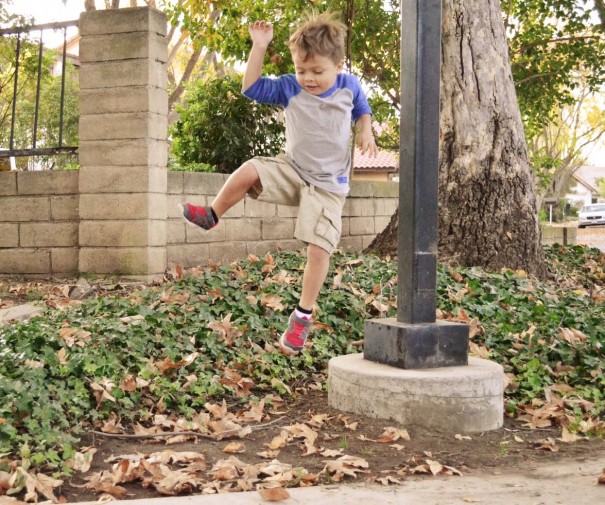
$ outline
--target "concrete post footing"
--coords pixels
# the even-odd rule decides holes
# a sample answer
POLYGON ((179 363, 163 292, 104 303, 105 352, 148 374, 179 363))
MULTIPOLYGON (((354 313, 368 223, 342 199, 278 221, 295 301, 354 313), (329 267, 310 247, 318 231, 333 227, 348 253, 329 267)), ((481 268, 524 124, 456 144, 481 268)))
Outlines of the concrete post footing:
POLYGON ((502 366, 488 360, 469 357, 469 365, 426 369, 402 369, 366 360, 361 353, 335 357, 329 361, 328 384, 328 398, 330 406, 343 411, 356 413, 379 419, 391 420, 405 426, 417 426, 440 431, 457 433, 462 432, 474 433, 495 430, 503 426, 503 408, 504 375, 502 366))

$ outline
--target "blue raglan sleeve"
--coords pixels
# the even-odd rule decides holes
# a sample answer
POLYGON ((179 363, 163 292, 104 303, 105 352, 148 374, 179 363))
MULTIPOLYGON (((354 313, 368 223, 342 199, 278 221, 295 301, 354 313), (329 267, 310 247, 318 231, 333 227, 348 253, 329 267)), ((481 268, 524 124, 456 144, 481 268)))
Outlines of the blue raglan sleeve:
POLYGON ((245 91, 243 93, 246 97, 258 103, 280 105, 287 107, 290 99, 295 95, 300 92, 300 87, 296 81, 295 77, 289 74, 275 78, 261 77, 245 91))
POLYGON ((367 98, 363 90, 357 77, 347 74, 346 85, 353 93, 353 102, 352 119, 355 123, 359 117, 365 114, 372 114, 371 109, 368 103, 367 98))

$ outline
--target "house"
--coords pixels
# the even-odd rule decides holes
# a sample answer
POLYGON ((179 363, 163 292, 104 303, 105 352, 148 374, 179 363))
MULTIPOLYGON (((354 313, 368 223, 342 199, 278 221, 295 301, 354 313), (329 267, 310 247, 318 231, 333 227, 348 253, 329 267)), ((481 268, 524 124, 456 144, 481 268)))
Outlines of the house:
POLYGON ((572 184, 569 192, 565 195, 565 199, 573 205, 579 208, 587 204, 596 203, 601 199, 599 187, 599 179, 605 179, 605 166, 598 167, 585 165, 579 168, 572 176, 572 184))
MULTIPOLYGON (((65 41, 66 49, 65 48, 66 56, 66 63, 71 64, 78 68, 80 67, 79 54, 79 50, 80 36, 78 32, 65 41)), ((61 44, 53 48, 57 53, 51 68, 51 75, 56 76, 60 76, 62 73, 62 66, 63 44, 61 41, 61 44)))
POLYGON ((354 180, 385 181, 391 181, 397 178, 399 171, 399 164, 398 153, 390 151, 379 151, 377 156, 373 157, 366 154, 362 154, 360 150, 356 146, 355 150, 353 164, 354 168, 352 178, 354 180))

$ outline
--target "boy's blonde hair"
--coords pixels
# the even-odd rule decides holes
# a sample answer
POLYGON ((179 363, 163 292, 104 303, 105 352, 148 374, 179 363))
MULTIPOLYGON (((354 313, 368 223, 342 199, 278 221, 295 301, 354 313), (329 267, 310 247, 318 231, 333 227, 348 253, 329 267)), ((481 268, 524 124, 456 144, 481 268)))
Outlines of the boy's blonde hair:
POLYGON ((347 26, 337 19, 336 14, 329 12, 324 12, 320 14, 311 11, 304 23, 297 28, 288 41, 288 45, 291 52, 298 54, 304 62, 310 57, 317 55, 330 58, 336 65, 345 59, 345 36, 347 32, 347 26))

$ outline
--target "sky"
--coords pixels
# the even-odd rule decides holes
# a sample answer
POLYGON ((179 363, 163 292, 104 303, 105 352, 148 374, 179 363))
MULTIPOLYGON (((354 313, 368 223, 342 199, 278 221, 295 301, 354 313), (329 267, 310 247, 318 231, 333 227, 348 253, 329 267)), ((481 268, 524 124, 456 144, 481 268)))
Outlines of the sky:
MULTIPOLYGON (((62 0, 13 0, 12 5, 8 5, 9 12, 32 16, 35 18, 36 23, 45 23, 78 19, 81 11, 84 11, 84 0, 66 0, 65 4, 62 0)), ((589 156, 589 163, 596 166, 605 166, 605 144, 597 148, 593 149, 589 156)), ((62 37, 61 33, 57 31, 53 36, 49 34, 45 36, 46 43, 54 45, 62 43, 62 37)), ((98 7, 102 8, 102 0, 97 0, 98 7)), ((126 0, 122 3, 126 4, 126 0)))
MULTIPOLYGON (((84 0, 67 0, 66 5, 60 0, 13 0, 12 5, 8 4, 7 7, 8 12, 15 14, 21 14, 30 17, 34 17, 36 24, 41 24, 53 22, 75 20, 79 19, 80 12, 84 10, 84 0)), ((46 32, 44 35, 45 45, 53 47, 62 43, 63 39, 62 31, 58 31, 51 32, 46 32)), ((68 37, 72 36, 72 31, 68 30, 68 37)))
POLYGON ((33 16, 37 23, 44 23, 69 20, 78 19, 81 11, 84 10, 84 0, 67 0, 65 6, 61 0, 13 0, 11 5, 7 5, 10 12, 33 16))

